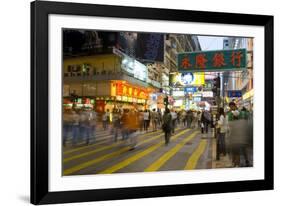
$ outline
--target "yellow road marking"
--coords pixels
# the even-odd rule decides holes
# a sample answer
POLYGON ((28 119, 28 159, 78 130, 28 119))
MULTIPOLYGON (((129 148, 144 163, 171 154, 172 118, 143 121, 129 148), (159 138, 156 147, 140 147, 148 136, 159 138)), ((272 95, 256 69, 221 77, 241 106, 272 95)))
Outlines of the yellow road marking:
MULTIPOLYGON (((107 140, 108 142, 108 137, 107 139, 101 140, 101 142, 96 143, 89 145, 84 146, 77 148, 71 149, 64 152, 64 155, 74 152, 82 150, 86 148, 92 148, 92 147, 100 145, 106 142, 107 140)), ((141 137, 145 137, 155 133, 159 133, 159 131, 154 131, 156 132, 152 132, 146 133, 141 135, 141 137)))
POLYGON ((144 171, 148 172, 149 171, 156 171, 163 165, 178 152, 181 148, 185 146, 185 144, 193 139, 198 133, 198 131, 194 132, 190 135, 189 135, 179 143, 163 155, 157 160, 144 170, 144 171))
POLYGON ((130 149, 130 147, 126 147, 114 152, 100 157, 84 163, 78 165, 65 170, 64 171, 63 175, 69 175, 75 172, 80 171, 80 170, 88 167, 100 162, 108 159, 111 158, 115 157, 123 153, 124 153, 130 149))
MULTIPOLYGON (((94 154, 105 150, 110 149, 114 147, 122 144, 124 142, 121 142, 117 143, 110 145, 105 146, 92 151, 90 151, 83 153, 73 156, 64 159, 63 162, 66 163, 72 160, 73 160, 86 156, 94 154)), ((145 140, 140 144, 138 145, 140 145, 145 143, 156 139, 163 135, 164 134, 160 134, 160 135, 155 136, 145 140)))
MULTIPOLYGON (((100 172, 98 173, 101 174, 107 174, 112 173, 130 164, 147 155, 154 151, 160 147, 164 144, 164 142, 160 142, 138 153, 116 164, 111 167, 100 172)), ((176 138, 190 130, 188 129, 186 130, 184 130, 172 137, 171 140, 175 140, 176 138)))
POLYGON ((103 140, 100 142, 93 144, 80 147, 68 150, 63 152, 64 154, 64 155, 72 153, 78 151, 82 150, 86 148, 89 148, 95 146, 100 145, 105 143, 107 139, 103 140))
POLYGON ((207 140, 205 139, 204 139, 200 141, 199 145, 188 160, 186 166, 185 165, 185 170, 191 170, 195 168, 199 159, 203 153, 205 149, 207 144, 207 140))
MULTIPOLYGON (((87 167, 91 166, 100 162, 101 161, 106 160, 108 159, 116 156, 123 153, 129 149, 130 149, 129 147, 125 147, 112 153, 104 155, 96 159, 89 161, 83 163, 70 168, 64 171, 64 175, 68 175, 78 171, 87 167)), ((161 134, 150 138, 143 141, 139 144, 138 144, 139 146, 146 143, 154 140, 160 137, 161 136, 163 136, 163 134, 161 134)))

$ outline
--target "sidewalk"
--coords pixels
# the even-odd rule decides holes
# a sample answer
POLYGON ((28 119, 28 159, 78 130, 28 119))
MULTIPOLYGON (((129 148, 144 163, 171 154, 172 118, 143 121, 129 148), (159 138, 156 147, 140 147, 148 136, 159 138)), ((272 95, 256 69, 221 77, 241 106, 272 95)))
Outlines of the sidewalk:
POLYGON ((220 158, 220 160, 216 160, 216 152, 217 148, 216 139, 213 134, 212 136, 212 168, 231 168, 232 166, 232 161, 228 153, 224 156, 221 155, 220 158))

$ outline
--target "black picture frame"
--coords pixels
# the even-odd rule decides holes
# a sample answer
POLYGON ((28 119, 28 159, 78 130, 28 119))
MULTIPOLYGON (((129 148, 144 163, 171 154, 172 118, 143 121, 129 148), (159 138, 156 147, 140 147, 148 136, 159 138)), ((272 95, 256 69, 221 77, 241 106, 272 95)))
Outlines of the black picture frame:
POLYGON ((274 185, 273 170, 273 115, 274 113, 273 104, 273 16, 242 14, 210 12, 148 8, 86 4, 55 2, 35 1, 31 3, 31 184, 31 203, 36 204, 64 203, 75 202, 141 198, 186 195, 204 194, 263 190, 272 190, 274 185), (102 189, 53 192, 49 192, 48 187, 48 128, 49 98, 48 93, 49 89, 48 84, 48 15, 55 14, 110 17, 163 20, 230 24, 263 26, 265 29, 265 45, 264 49, 265 65, 264 64, 265 74, 264 78, 265 82, 265 118, 264 122, 265 128, 264 139, 265 137, 264 153, 265 165, 264 170, 265 176, 263 180, 239 181, 208 183, 155 186, 108 189, 102 189))

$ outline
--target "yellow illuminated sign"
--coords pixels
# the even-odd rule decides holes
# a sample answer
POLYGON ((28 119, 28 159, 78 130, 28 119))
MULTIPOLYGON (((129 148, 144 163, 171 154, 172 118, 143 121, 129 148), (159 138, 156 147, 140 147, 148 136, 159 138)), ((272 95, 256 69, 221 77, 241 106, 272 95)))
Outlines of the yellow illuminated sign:
POLYGON ((197 86, 206 84, 205 83, 205 76, 204 72, 197 72, 195 73, 189 73, 185 74, 179 73, 175 73, 170 75, 170 84, 174 86, 181 86, 192 85, 197 86))
POLYGON ((194 82, 193 80, 192 85, 204 85, 205 83, 205 74, 202 72, 196 72, 198 73, 194 73, 194 82))
POLYGON ((253 96, 254 94, 254 90, 253 89, 247 92, 242 96, 243 100, 247 99, 253 96))

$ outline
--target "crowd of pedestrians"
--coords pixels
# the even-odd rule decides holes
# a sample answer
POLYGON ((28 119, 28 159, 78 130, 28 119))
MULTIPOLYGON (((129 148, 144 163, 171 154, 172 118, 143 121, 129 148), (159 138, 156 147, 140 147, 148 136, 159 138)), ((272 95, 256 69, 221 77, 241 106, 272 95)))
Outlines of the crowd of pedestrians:
MULTIPOLYGON (((167 108, 162 112, 158 109, 147 110, 123 109, 114 109, 110 112, 108 109, 104 112, 100 114, 96 113, 94 109, 90 108, 81 108, 79 109, 74 107, 72 108, 65 108, 63 116, 63 145, 66 145, 67 139, 71 140, 71 144, 74 146, 78 144, 78 141, 84 140, 86 144, 90 144, 96 141, 96 129, 98 125, 102 130, 109 131, 112 135, 112 141, 117 142, 119 136, 121 140, 133 139, 137 139, 132 136, 136 136, 140 132, 156 131, 162 129, 165 134, 165 143, 168 144, 170 136, 175 133, 176 126, 179 126, 194 129, 199 128, 202 120, 201 116, 201 112, 193 111, 190 110, 186 111, 185 110, 179 111, 171 110, 167 108)), ((208 123, 204 121, 204 125, 208 126, 208 123)), ((208 129, 203 130, 208 132, 208 129)))
POLYGON ((182 110, 178 111, 166 108, 163 112, 158 109, 147 110, 125 109, 114 109, 111 111, 107 110, 102 113, 97 113, 94 109, 88 108, 78 109, 74 107, 65 109, 63 115, 63 145, 65 146, 68 139, 74 147, 83 141, 87 144, 95 143, 96 139, 96 133, 97 127, 104 131, 108 131, 112 138, 112 142, 123 141, 127 141, 133 150, 137 145, 137 138, 140 133, 146 133, 152 131, 162 130, 164 134, 164 139, 165 145, 169 145, 170 137, 175 133, 175 129, 179 126, 183 128, 198 129, 203 134, 208 134, 211 128, 213 128, 217 144, 216 155, 216 159, 219 160, 221 156, 225 156, 228 152, 231 156, 233 167, 242 165, 242 158, 244 162, 243 165, 250 166, 252 162, 249 157, 249 149, 252 148, 253 131, 252 113, 245 108, 239 110, 234 102, 229 103, 229 111, 225 112, 225 108, 219 108, 216 115, 212 114, 207 110, 196 111, 192 110, 182 110))

